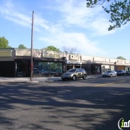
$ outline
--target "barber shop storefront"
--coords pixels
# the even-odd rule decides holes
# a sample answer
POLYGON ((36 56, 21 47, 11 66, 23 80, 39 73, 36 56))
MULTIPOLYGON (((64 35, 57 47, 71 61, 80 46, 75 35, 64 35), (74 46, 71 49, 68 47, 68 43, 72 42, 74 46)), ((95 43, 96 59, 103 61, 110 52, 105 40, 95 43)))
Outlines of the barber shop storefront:
MULTIPOLYGON (((31 50, 29 49, 0 49, 0 76, 5 77, 29 77, 30 75, 31 69, 30 71, 31 63, 31 50)), ((42 76, 58 76, 62 74, 62 73, 66 71, 66 63, 65 58, 60 55, 59 53, 43 51, 39 50, 33 50, 33 75, 37 77, 42 76)))

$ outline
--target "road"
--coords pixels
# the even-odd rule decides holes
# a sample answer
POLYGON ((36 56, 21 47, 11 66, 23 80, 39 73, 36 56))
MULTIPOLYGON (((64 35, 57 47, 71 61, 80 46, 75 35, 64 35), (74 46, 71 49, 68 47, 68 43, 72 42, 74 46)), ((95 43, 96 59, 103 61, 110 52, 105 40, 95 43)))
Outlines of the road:
POLYGON ((67 81, 61 82, 63 81, 51 82, 45 82, 29 84, 21 83, 2 83, 0 86, 0 130, 118 130, 117 123, 120 118, 124 118, 126 121, 130 120, 130 105, 129 101, 130 97, 130 77, 127 76, 121 77, 105 78, 99 78, 83 80, 73 81, 67 81))

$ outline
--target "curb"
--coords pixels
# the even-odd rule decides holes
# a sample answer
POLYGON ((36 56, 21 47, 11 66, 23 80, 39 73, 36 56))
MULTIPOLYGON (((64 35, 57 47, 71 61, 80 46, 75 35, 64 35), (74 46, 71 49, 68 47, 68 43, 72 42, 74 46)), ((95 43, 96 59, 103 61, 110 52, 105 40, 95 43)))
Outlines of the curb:
POLYGON ((40 81, 0 81, 0 83, 38 83, 40 81))
MULTIPOLYGON (((57 79, 51 79, 53 80, 49 79, 41 80, 42 81, 35 80, 29 81, 31 80, 23 81, 18 81, 14 79, 14 81, 8 80, 4 80, 0 81, 0 83, 34 83, 47 82, 58 82, 63 80, 57 79)), ((86 81, 88 79, 100 78, 102 76, 93 76, 91 77, 87 77, 86 81)))

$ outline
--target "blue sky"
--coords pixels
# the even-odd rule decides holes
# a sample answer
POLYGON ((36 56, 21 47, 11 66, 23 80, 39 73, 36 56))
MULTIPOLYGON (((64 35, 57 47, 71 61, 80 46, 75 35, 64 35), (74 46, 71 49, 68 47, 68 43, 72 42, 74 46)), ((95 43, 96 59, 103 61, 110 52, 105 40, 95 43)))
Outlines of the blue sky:
POLYGON ((125 25, 118 29, 112 31, 108 31, 109 24, 109 15, 104 12, 101 6, 97 6, 95 9, 90 9, 86 8, 86 0, 16 0, 0 0, 0 37, 5 37, 9 41, 9 45, 15 48, 17 48, 20 44, 24 44, 26 47, 30 48, 31 44, 31 33, 32 11, 34 11, 34 48, 39 49, 44 48, 50 45, 55 46, 61 50, 64 48, 62 47, 77 48, 80 54, 94 56, 98 56, 111 58, 115 58, 119 56, 123 56, 128 60, 130 60, 129 50, 130 46, 129 44, 130 40, 130 24, 125 25))

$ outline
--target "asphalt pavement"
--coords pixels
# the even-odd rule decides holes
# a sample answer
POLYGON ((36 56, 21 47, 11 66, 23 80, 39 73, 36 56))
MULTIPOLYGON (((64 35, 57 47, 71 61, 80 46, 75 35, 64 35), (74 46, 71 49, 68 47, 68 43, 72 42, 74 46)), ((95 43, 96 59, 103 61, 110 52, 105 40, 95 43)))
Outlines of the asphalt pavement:
MULTIPOLYGON (((98 78, 86 80, 80 80, 77 82, 43 82, 34 84, 26 83, 0 83, 0 130, 119 130, 118 126, 118 121, 120 121, 123 117, 124 121, 119 122, 119 124, 123 122, 128 122, 130 119, 130 101, 129 103, 130 95, 130 83, 129 76, 117 76, 119 77, 107 78, 98 78)), ((130 126, 129 128, 122 128, 122 130, 130 130, 130 126)))

